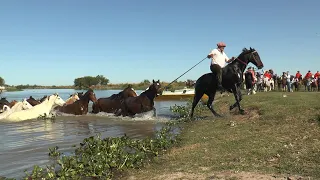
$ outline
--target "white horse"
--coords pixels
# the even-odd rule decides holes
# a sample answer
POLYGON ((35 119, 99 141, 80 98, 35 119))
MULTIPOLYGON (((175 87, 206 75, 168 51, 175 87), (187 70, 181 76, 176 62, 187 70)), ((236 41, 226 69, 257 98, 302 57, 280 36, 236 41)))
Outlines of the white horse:
POLYGON ((263 79, 264 89, 265 92, 270 91, 274 89, 274 82, 273 78, 270 78, 270 80, 266 77, 263 79))
POLYGON ((7 110, 0 114, 0 119, 4 119, 5 118, 14 112, 17 112, 22 110, 31 109, 33 106, 29 103, 28 102, 25 98, 22 102, 18 102, 10 109, 9 107, 9 110, 7 110))
POLYGON ((6 119, 14 121, 19 121, 31 119, 35 119, 41 116, 49 116, 54 107, 58 106, 62 106, 66 103, 65 102, 58 94, 54 94, 46 98, 42 103, 38 105, 33 107, 33 108, 21 111, 15 112, 9 115, 6 119))

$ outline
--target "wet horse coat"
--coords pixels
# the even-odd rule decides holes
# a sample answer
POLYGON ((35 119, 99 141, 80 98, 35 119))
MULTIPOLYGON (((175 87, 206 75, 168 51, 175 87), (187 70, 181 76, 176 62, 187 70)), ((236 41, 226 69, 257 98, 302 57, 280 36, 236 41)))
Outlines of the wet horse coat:
POLYGON ((84 95, 80 97, 80 99, 71 104, 66 105, 58 108, 59 111, 64 113, 78 115, 83 115, 88 113, 88 107, 89 101, 93 101, 91 102, 96 103, 96 98, 95 94, 92 89, 89 89, 84 95))
POLYGON ((137 95, 135 91, 130 84, 129 86, 122 91, 117 94, 113 94, 113 95, 107 98, 99 98, 97 101, 97 103, 94 103, 92 107, 92 113, 97 113, 101 112, 114 113, 118 111, 121 107, 121 102, 125 99, 129 97, 136 97, 137 95))
MULTIPOLYGON (((252 63, 260 69, 264 66, 257 51, 251 48, 249 50, 244 48, 241 54, 232 62, 222 69, 222 85, 226 91, 233 93, 236 101, 233 105, 231 105, 229 109, 231 110, 237 106, 240 112, 242 113, 245 111, 240 107, 240 102, 242 99, 242 95, 240 89, 240 87, 243 81, 243 73, 248 63, 252 63)), ((209 98, 207 102, 207 106, 215 116, 221 116, 213 109, 212 105, 217 89, 217 79, 215 74, 211 73, 208 73, 201 76, 196 82, 195 89, 195 93, 194 97, 190 116, 193 117, 194 109, 203 95, 206 94, 209 98)))
POLYGON ((155 82, 153 79, 153 83, 149 86, 147 90, 141 93, 139 96, 135 97, 129 97, 123 100, 121 104, 121 109, 115 114, 118 116, 122 115, 123 116, 133 116, 137 114, 153 110, 154 108, 154 98, 160 94, 161 92, 161 85, 159 80, 155 82))

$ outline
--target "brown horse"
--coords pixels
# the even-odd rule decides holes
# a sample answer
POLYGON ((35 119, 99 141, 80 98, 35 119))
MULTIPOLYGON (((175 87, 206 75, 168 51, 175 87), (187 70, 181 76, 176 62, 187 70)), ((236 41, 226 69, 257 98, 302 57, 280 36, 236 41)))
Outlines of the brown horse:
POLYGON ((148 87, 146 91, 142 92, 139 96, 135 97, 129 97, 123 100, 121 104, 121 109, 120 109, 114 114, 117 116, 121 116, 119 115, 126 116, 131 116, 131 117, 137 114, 149 111, 154 109, 154 98, 160 94, 161 92, 161 85, 159 80, 155 82, 153 79, 153 83, 148 87))
POLYGON ((95 94, 92 89, 89 89, 84 95, 80 97, 80 99, 71 104, 69 104, 61 107, 60 106, 58 110, 61 112, 70 114, 79 115, 87 114, 88 112, 88 105, 90 100, 94 103, 96 103, 97 100, 95 94))
POLYGON ((27 102, 31 104, 33 106, 35 106, 41 103, 40 101, 35 99, 31 96, 30 96, 28 100, 27 98, 27 102))
POLYGON ((92 113, 97 113, 101 112, 114 113, 121 108, 121 101, 129 97, 136 97, 137 95, 135 91, 130 84, 129 86, 122 91, 117 94, 113 94, 113 95, 107 98, 99 98, 96 104, 95 102, 92 106, 92 113))

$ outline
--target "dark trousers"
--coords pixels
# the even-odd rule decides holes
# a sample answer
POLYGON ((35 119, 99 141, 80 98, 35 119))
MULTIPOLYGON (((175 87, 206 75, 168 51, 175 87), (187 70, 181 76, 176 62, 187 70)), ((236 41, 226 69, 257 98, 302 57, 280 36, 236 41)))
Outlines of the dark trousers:
POLYGON ((219 65, 215 64, 211 64, 210 69, 216 76, 218 80, 218 83, 221 84, 222 80, 222 69, 219 65))

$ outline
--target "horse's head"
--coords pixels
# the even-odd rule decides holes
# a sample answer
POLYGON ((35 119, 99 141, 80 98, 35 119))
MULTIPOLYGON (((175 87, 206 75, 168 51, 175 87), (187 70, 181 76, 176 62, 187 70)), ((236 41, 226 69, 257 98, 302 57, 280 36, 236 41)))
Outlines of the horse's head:
POLYGON ((257 67, 259 68, 257 69, 262 69, 264 66, 258 53, 255 49, 250 47, 250 49, 249 50, 245 48, 244 47, 242 54, 241 52, 240 57, 241 55, 245 57, 246 60, 247 58, 247 64, 251 62, 252 63, 257 67))
POLYGON ((45 100, 52 101, 54 105, 62 106, 66 103, 65 102, 58 94, 54 94, 52 95, 46 98, 48 99, 45 100))
POLYGON ((3 112, 7 111, 11 109, 9 106, 5 105, 3 105, 2 109, 2 113, 3 112))
POLYGON ((132 85, 128 85, 128 87, 123 90, 122 94, 124 98, 131 97, 136 97, 137 95, 135 91, 132 87, 132 85))
POLYGON ((83 92, 77 92, 78 97, 81 98, 83 96, 83 92))
POLYGON ((156 96, 160 95, 162 91, 161 88, 160 80, 156 81, 153 80, 153 83, 147 88, 156 94, 156 96))
POLYGON ((97 101, 95 94, 91 88, 81 97, 85 98, 83 97, 88 97, 89 99, 90 100, 94 103, 98 102, 97 101))
POLYGON ((26 97, 24 100, 23 98, 22 105, 22 109, 24 110, 29 109, 33 107, 27 100, 26 97))

